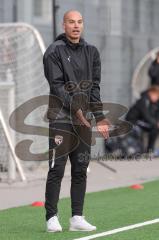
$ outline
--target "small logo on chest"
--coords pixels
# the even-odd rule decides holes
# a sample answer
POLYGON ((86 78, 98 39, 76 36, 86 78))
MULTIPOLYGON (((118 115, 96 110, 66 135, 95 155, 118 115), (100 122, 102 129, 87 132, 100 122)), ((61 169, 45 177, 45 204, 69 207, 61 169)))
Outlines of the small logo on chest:
POLYGON ((67 59, 70 63, 71 60, 71 57, 70 55, 67 59))

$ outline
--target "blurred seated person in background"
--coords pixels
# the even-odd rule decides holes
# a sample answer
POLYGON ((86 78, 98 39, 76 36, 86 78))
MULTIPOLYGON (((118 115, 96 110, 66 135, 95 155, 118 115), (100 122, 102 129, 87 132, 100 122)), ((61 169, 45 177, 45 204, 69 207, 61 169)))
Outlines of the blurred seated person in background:
POLYGON ((147 90, 141 93, 141 97, 136 102, 129 110, 126 116, 126 120, 130 122, 135 126, 136 126, 145 131, 148 132, 148 144, 146 148, 146 152, 154 152, 155 141, 156 141, 159 131, 159 86, 154 85, 147 90))
POLYGON ((157 52, 156 57, 156 58, 152 63, 150 66, 148 73, 149 76, 151 81, 151 83, 150 81, 151 85, 159 85, 159 52, 157 52))

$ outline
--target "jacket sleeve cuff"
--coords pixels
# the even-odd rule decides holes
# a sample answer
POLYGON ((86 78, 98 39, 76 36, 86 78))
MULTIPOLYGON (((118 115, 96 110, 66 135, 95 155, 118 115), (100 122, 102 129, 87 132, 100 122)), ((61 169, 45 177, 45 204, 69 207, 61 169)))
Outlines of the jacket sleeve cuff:
POLYGON ((93 114, 95 118, 96 122, 96 123, 105 119, 105 114, 104 116, 103 112, 94 112, 93 114))

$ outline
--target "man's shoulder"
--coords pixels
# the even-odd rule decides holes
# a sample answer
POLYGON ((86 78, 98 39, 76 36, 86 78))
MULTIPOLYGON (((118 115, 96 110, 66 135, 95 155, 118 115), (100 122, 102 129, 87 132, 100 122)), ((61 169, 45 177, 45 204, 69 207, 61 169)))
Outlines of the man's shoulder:
POLYGON ((87 43, 86 48, 88 48, 88 51, 92 53, 90 54, 94 56, 94 58, 99 58, 100 56, 99 50, 98 49, 95 45, 87 43))
POLYGON ((97 51, 98 51, 97 47, 96 46, 85 41, 84 45, 92 50, 97 51))
POLYGON ((57 48, 57 47, 61 46, 65 46, 66 45, 64 41, 60 40, 58 40, 49 45, 44 54, 45 57, 49 56, 50 54, 55 52, 57 48))

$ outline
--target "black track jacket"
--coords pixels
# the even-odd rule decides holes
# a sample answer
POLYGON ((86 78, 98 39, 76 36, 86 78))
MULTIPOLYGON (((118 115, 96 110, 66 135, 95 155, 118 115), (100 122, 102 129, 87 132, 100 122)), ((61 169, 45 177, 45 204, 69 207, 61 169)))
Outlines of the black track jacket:
POLYGON ((48 119, 71 123, 73 122, 75 124, 79 122, 75 114, 76 111, 81 108, 84 114, 87 119, 91 119, 93 114, 97 122, 105 118, 103 111, 103 105, 100 98, 100 86, 99 86, 101 78, 101 63, 99 53, 97 49, 93 46, 88 44, 85 40, 81 38, 79 43, 72 43, 67 39, 64 33, 57 37, 56 41, 48 47, 43 57, 44 71, 45 76, 48 81, 50 87, 49 104, 47 115, 48 119))

